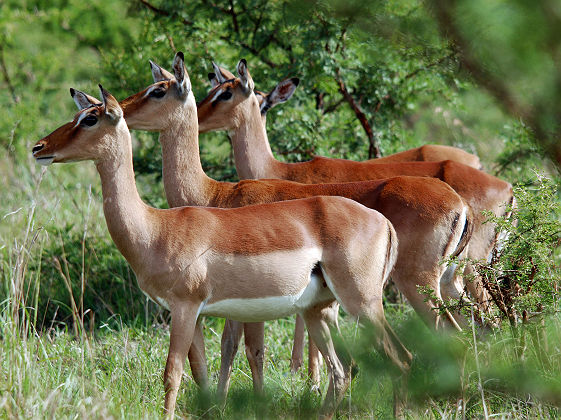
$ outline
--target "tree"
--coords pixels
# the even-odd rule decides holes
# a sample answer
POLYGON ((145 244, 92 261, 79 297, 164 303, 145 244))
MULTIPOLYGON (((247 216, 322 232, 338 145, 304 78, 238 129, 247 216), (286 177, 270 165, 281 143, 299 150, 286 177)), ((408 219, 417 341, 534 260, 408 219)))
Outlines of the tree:
MULTIPOLYGON (((212 60, 232 70, 240 58, 246 58, 259 90, 269 90, 284 77, 299 76, 302 80, 291 106, 285 106, 280 118, 270 117, 271 142, 276 153, 290 161, 308 159, 315 154, 362 160, 435 141, 461 146, 473 152, 475 148, 470 139, 431 137, 431 132, 440 133, 448 123, 441 115, 439 124, 428 123, 428 117, 433 116, 434 103, 451 104, 457 102, 458 92, 468 86, 456 79, 458 68, 456 54, 439 36, 433 19, 418 2, 394 8, 386 6, 376 9, 396 27, 432 26, 433 43, 429 45, 414 39, 397 36, 389 40, 386 33, 372 34, 363 28, 360 21, 351 17, 333 15, 327 6, 313 7, 289 1, 239 0, 180 2, 152 0, 131 1, 131 8, 145 24, 142 34, 132 47, 133 53, 114 52, 105 56, 105 69, 120 88, 116 93, 125 97, 149 84, 148 58, 166 66, 177 49, 185 52, 187 65, 197 98, 202 100, 208 89, 205 79, 212 60)), ((227 150, 219 147, 225 137, 205 136, 201 142, 203 163, 212 176, 222 179, 233 179, 233 173, 227 150)), ((147 149, 146 159, 157 156, 157 143, 143 134, 140 138, 147 149)), ((141 172, 159 172, 159 168, 141 158, 134 162, 141 172)), ((450 130, 459 130, 457 125, 450 130)))

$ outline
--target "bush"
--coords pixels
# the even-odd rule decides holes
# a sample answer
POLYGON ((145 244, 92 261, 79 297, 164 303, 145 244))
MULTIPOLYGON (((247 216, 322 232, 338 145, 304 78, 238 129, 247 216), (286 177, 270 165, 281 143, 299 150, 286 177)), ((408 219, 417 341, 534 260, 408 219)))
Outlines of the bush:
POLYGON ((506 236, 500 250, 494 254, 489 262, 475 262, 475 270, 483 281, 483 285, 490 296, 498 317, 508 320, 512 328, 516 328, 520 321, 526 322, 533 317, 557 311, 558 289, 561 279, 561 272, 558 265, 558 251, 561 228, 559 217, 561 213, 561 207, 557 197, 557 183, 543 175, 537 175, 537 183, 529 187, 516 187, 514 192, 517 202, 513 217, 505 219, 488 214, 488 222, 496 223, 502 237, 506 236))

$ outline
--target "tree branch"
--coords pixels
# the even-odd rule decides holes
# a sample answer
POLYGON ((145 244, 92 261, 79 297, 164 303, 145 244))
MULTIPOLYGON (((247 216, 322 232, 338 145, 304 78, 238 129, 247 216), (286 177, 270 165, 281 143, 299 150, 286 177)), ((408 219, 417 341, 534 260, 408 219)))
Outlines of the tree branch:
MULTIPOLYGON (((237 41, 239 46, 248 51, 267 65, 272 68, 278 67, 278 65, 260 54, 260 50, 241 41, 237 41)), ((157 8, 146 0, 139 0, 139 2, 152 12, 158 15, 168 17, 175 17, 176 14, 163 9, 157 8)), ((232 10, 225 9, 213 3, 206 1, 203 2, 210 5, 214 8, 225 14, 231 15, 235 22, 234 27, 237 25, 237 14, 232 10)), ((192 26, 193 22, 183 18, 179 20, 186 26, 192 26)), ((232 40, 230 37, 223 35, 219 38, 231 44, 232 40)))
POLYGON ((238 34, 240 33, 239 24, 238 25, 237 15, 235 12, 234 7, 233 0, 229 0, 230 5, 230 9, 228 11, 232 18, 233 28, 234 26, 234 31, 238 34))
MULTIPOLYGON (((158 8, 149 3, 147 0, 139 0, 140 3, 153 12, 159 15, 168 17, 172 17, 176 15, 175 13, 170 13, 169 11, 158 8)), ((193 22, 183 18, 179 19, 184 25, 189 26, 193 25, 193 22)))
MULTIPOLYGON (((360 106, 355 100, 349 91, 342 77, 340 68, 337 64, 327 40, 324 49, 330 54, 335 67, 335 74, 334 78, 344 99, 352 109, 368 137, 369 145, 368 155, 369 159, 382 157, 381 156, 378 139, 375 136, 371 126, 365 114, 362 110, 360 106)), ((335 50, 335 51, 344 56, 346 27, 342 28, 335 50)), ((320 19, 325 26, 327 26, 327 22, 321 19, 320 19)))
POLYGON ((14 104, 18 104, 20 102, 20 98, 17 95, 14 87, 11 81, 5 61, 4 52, 4 46, 0 44, 0 65, 4 79, 7 85, 12 97, 14 104))
POLYGON ((315 94, 316 100, 316 109, 319 110, 323 110, 324 108, 324 92, 317 92, 316 90, 316 96, 315 94))
POLYGON ((339 68, 336 68, 336 72, 335 79, 339 87, 339 91, 350 106, 363 128, 369 140, 369 150, 368 154, 369 158, 377 158, 381 157, 381 154, 378 142, 370 125, 366 116, 354 99, 348 90, 342 78, 341 73, 339 68))
POLYGON ((456 56, 456 52, 451 52, 451 53, 439 59, 424 66, 418 68, 409 73, 402 78, 398 84, 400 85, 402 84, 407 80, 415 76, 421 72, 438 65, 442 63, 447 60, 454 58, 456 56))
MULTIPOLYGON (((260 59, 263 63, 267 64, 270 68, 275 68, 279 66, 277 64, 262 56, 261 57, 260 51, 244 42, 240 41, 238 41, 239 46, 240 46, 248 51, 256 57, 260 59)), ((227 42, 232 42, 232 38, 225 36, 220 36, 220 40, 221 39, 227 42)))
POLYGON ((170 34, 166 34, 166 36, 170 45, 171 48, 174 53, 178 51, 177 50, 173 41, 173 39, 170 34))
POLYGON ((323 109, 323 113, 324 115, 335 111, 344 101, 345 103, 345 98, 343 97, 329 105, 323 109))

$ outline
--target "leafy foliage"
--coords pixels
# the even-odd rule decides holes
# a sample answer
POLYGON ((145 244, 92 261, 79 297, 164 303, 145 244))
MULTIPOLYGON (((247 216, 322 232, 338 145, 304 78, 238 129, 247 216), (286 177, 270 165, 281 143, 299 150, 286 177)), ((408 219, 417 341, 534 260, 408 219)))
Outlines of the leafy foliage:
POLYGON ((558 288, 561 281, 561 273, 559 269, 557 249, 559 245, 561 226, 559 219, 561 208, 557 196, 557 185, 544 176, 539 176, 536 187, 514 189, 517 202, 514 218, 506 219, 488 215, 489 222, 496 223, 503 237, 507 236, 501 249, 488 263, 478 262, 475 266, 477 274, 482 277, 484 286, 502 316, 507 319, 513 327, 533 314, 541 315, 544 311, 552 313, 558 309, 558 288))
POLYGON ((459 59, 477 82, 495 97, 508 112, 524 120, 532 130, 535 139, 559 167, 561 163, 561 151, 558 140, 561 127, 561 108, 560 103, 561 87, 558 54, 561 43, 561 33, 559 29, 561 20, 560 6, 557 2, 546 0, 531 2, 518 0, 506 3, 500 0, 484 1, 444 0, 432 0, 442 34, 460 51, 459 59))
MULTIPOLYGON (((435 109, 445 110, 447 115, 460 113, 463 93, 476 91, 468 82, 458 80, 458 67, 455 52, 440 40, 434 20, 418 2, 383 3, 375 8, 377 22, 387 22, 373 36, 360 21, 331 15, 329 6, 314 7, 285 0, 273 1, 225 1, 211 2, 200 0, 195 2, 147 1, 131 2, 131 8, 144 22, 143 31, 131 46, 132 55, 117 49, 103 55, 105 76, 117 97, 127 96, 151 83, 147 59, 152 59, 165 67, 171 60, 175 50, 183 50, 196 97, 201 100, 207 93, 206 75, 212 60, 232 70, 239 59, 245 57, 258 89, 268 91, 284 77, 299 76, 302 81, 292 102, 269 117, 270 141, 279 158, 294 161, 308 159, 315 154, 363 160, 373 156, 377 149, 386 154, 417 146, 419 141, 452 144, 476 153, 475 137, 461 136, 462 122, 456 117, 435 118, 435 109), (411 28, 422 28, 423 34, 430 34, 430 43, 419 36, 405 36, 411 28), (392 38, 389 34, 395 29, 402 32, 392 38)), ((232 179, 232 163, 228 152, 219 144, 228 145, 223 135, 208 134, 201 137, 203 165, 210 175, 219 179, 232 179)), ((138 172, 159 172, 159 167, 144 160, 156 155, 157 142, 145 142, 149 151, 135 161, 138 172)))
POLYGON ((99 58, 100 51, 110 45, 122 48, 130 42, 134 33, 131 26, 124 24, 130 21, 118 3, 109 3, 97 0, 86 3, 76 0, 37 1, 33 0, 10 1, 0 3, 0 46, 1 88, 5 94, 0 95, 0 106, 4 110, 0 119, 0 145, 19 155, 26 153, 34 138, 52 128, 54 122, 63 122, 72 114, 73 106, 68 93, 69 84, 87 85, 90 90, 99 82, 100 75, 99 58), (11 142, 9 134, 16 130, 15 141, 11 142))
MULTIPOLYGON (((530 185, 514 187, 515 202, 507 205, 506 214, 511 213, 510 217, 499 217, 490 212, 486 212, 487 222, 496 225, 498 246, 489 260, 454 260, 462 270, 467 263, 471 264, 475 273, 465 277, 467 281, 471 281, 477 276, 480 280, 488 301, 477 304, 468 303, 464 298, 447 302, 439 302, 439 310, 443 312, 461 310, 468 319, 474 314, 485 324, 499 326, 506 320, 515 338, 521 338, 520 328, 527 328, 535 318, 539 322, 543 322, 544 317, 558 312, 559 288, 561 277, 559 248, 561 235, 561 204, 557 195, 558 182, 535 172, 535 182, 530 185)), ((437 300, 431 288, 420 288, 420 292, 425 294, 428 299, 437 300)), ((517 344, 523 353, 525 344, 522 342, 517 344)))

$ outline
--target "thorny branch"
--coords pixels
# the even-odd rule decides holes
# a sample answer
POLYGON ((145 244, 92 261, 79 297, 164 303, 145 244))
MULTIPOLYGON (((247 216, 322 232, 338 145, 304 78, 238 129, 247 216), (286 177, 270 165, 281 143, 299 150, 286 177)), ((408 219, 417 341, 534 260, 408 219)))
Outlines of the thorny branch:
MULTIPOLYGON (((275 68, 279 66, 261 54, 262 49, 258 49, 253 46, 238 40, 238 45, 249 52, 271 68, 275 68)), ((233 21, 234 29, 239 34, 238 12, 237 14, 233 8, 233 2, 230 2, 231 6, 229 10, 212 3, 210 3, 206 0, 202 0, 211 6, 216 10, 224 14, 231 16, 233 21)), ((172 17, 177 14, 161 9, 153 5, 146 0, 139 0, 141 4, 154 13, 161 16, 168 17, 172 17)), ((193 26, 194 22, 184 18, 180 18, 180 21, 186 26, 193 26)), ((234 40, 230 37, 222 35, 220 39, 230 43, 234 40)), ((275 38, 273 33, 272 40, 279 45, 281 45, 279 41, 275 38)))

